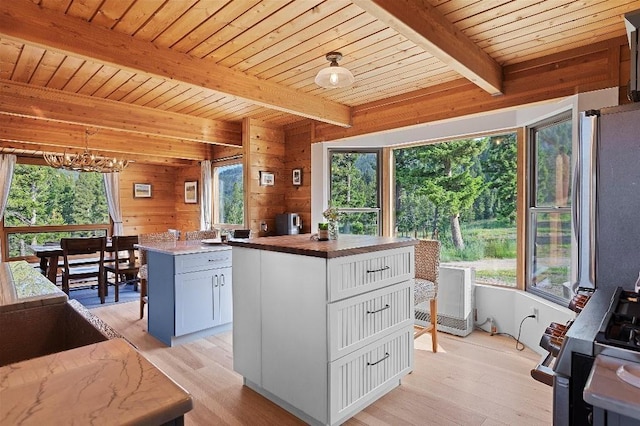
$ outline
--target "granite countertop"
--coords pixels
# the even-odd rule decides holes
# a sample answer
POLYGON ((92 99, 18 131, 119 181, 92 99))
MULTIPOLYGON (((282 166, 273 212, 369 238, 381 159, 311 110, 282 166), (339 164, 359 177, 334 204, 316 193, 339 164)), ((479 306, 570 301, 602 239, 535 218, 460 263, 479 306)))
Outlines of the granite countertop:
POLYGON ((352 235, 340 235, 337 240, 321 241, 311 238, 311 234, 302 234, 298 235, 290 235, 237 240, 231 240, 227 243, 232 246, 243 247, 324 258, 333 258, 390 249, 416 245, 418 241, 412 238, 394 237, 387 237, 352 235))
POLYGON ((0 312, 5 312, 46 305, 66 302, 68 298, 66 294, 26 262, 24 261, 18 261, 16 262, 0 263, 0 312))
POLYGON ((217 251, 230 250, 228 245, 220 243, 206 244, 195 240, 193 241, 158 242, 153 243, 139 244, 136 247, 147 250, 172 255, 181 255, 211 252, 217 251))
MULTIPOLYGON (((638 363, 624 360, 603 355, 597 355, 592 369, 583 392, 584 400, 588 403, 601 408, 626 416, 640 420, 640 388, 633 385, 622 380, 617 374, 618 369, 622 366, 629 365, 638 369, 638 363)), ((638 382, 640 382, 640 377, 638 377, 638 382)))
POLYGON ((192 409, 193 403, 190 394, 164 374, 140 354, 123 339, 114 339, 66 351, 0 367, 0 424, 41 425, 54 423, 61 424, 161 424, 178 417, 192 409))

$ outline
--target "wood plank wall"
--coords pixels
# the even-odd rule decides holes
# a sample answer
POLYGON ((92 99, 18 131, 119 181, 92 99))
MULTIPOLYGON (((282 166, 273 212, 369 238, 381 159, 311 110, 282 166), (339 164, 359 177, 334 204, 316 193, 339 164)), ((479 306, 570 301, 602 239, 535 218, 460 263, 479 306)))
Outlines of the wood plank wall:
POLYGON ((168 228, 177 228, 176 196, 179 168, 168 166, 161 166, 137 163, 133 163, 120 173, 120 201, 122 210, 124 235, 132 235, 155 232, 165 232, 168 228), (133 198, 133 187, 134 183, 151 183, 152 198, 133 198))
POLYGON ((285 176, 288 176, 288 185, 285 181, 285 203, 287 212, 299 213, 303 226, 302 233, 309 233, 315 231, 315 226, 311 227, 311 144, 313 132, 313 125, 307 121, 288 126, 284 129, 285 133, 285 157, 284 162, 285 176), (292 185, 292 173, 295 168, 302 168, 302 185, 298 186, 292 185))
POLYGON ((285 163, 285 135, 283 129, 269 126, 261 121, 246 118, 243 122, 243 135, 245 183, 245 221, 254 236, 261 236, 274 235, 275 229, 275 215, 286 212, 285 194, 291 186, 290 174, 286 172, 285 163), (273 186, 263 186, 259 184, 260 171, 274 172, 275 182, 273 186), (266 224, 267 232, 261 230, 261 224, 266 224))
POLYGON ((174 193, 176 220, 175 227, 183 232, 196 230, 200 230, 200 209, 201 205, 200 200, 201 188, 201 165, 198 163, 191 166, 178 168, 176 172, 175 188, 174 193), (197 181, 198 197, 198 202, 195 204, 186 204, 184 201, 184 184, 188 181, 197 181))

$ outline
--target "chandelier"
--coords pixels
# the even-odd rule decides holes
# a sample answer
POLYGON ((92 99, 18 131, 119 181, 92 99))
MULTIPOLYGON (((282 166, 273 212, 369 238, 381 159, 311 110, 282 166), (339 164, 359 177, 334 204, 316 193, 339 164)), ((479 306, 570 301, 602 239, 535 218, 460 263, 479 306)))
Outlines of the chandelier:
POLYGON ((44 153, 43 156, 47 164, 55 168, 85 172, 94 172, 105 173, 120 172, 126 168, 129 162, 128 160, 99 156, 94 154, 89 151, 88 146, 89 131, 85 130, 85 149, 83 153, 70 154, 65 151, 63 154, 51 153, 44 153))

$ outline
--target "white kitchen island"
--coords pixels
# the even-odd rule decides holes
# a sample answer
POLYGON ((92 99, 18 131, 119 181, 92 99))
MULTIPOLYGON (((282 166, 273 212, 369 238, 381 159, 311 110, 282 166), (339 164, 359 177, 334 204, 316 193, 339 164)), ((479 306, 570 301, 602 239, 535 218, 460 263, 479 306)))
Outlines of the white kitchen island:
POLYGON ((341 235, 337 241, 315 241, 307 234, 252 239, 228 242, 233 248, 234 303, 233 335, 234 369, 244 377, 244 384, 311 424, 340 424, 398 385, 401 378, 413 370, 413 317, 414 239, 341 235))
POLYGON ((231 247, 221 244, 204 244, 199 241, 178 241, 141 244, 137 247, 147 250, 148 274, 148 333, 167 345, 172 346, 231 329, 232 321, 232 288, 231 247))

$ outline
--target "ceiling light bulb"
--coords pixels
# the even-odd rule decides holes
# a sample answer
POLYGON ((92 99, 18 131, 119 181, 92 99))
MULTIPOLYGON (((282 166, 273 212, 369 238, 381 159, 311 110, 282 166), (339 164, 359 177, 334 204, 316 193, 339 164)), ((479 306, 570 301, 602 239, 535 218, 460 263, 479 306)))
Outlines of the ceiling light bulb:
POLYGON ((342 88, 351 86, 355 79, 352 73, 347 69, 338 65, 337 61, 341 59, 342 55, 338 52, 331 52, 326 55, 326 59, 330 62, 330 66, 322 69, 318 73, 315 79, 315 83, 319 86, 325 88, 342 88))

